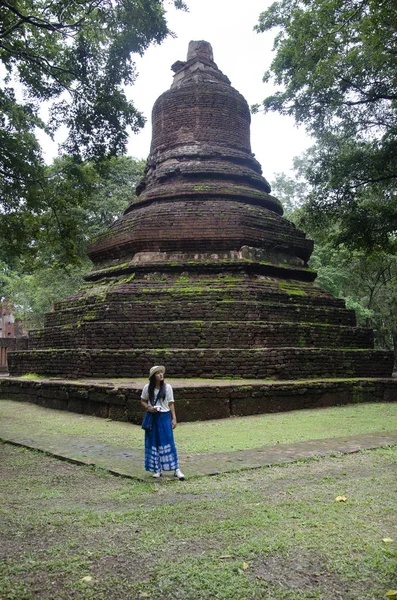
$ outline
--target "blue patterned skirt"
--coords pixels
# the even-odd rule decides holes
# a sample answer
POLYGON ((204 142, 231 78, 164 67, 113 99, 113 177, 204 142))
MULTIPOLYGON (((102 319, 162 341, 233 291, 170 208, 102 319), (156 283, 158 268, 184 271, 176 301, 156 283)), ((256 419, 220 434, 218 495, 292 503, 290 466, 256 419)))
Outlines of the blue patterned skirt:
POLYGON ((178 469, 178 459, 177 452, 174 440, 172 425, 171 412, 158 412, 153 415, 153 428, 149 431, 145 429, 145 470, 151 472, 168 471, 178 469))

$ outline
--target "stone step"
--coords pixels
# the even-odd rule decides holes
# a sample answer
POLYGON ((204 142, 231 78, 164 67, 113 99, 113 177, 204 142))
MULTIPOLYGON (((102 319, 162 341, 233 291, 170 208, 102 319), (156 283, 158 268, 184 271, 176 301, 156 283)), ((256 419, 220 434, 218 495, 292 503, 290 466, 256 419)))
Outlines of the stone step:
MULTIPOLYGON (((167 377, 167 381, 173 386, 178 420, 180 422, 253 415, 291 410, 314 408, 363 402, 397 402, 397 378, 377 379, 312 379, 284 382, 271 382, 263 380, 176 379, 167 377)), ((142 420, 142 408, 140 402, 141 391, 148 379, 106 380, 85 379, 77 381, 38 379, 8 377, 0 380, 0 397, 13 400, 32 402, 49 408, 63 410, 140 424, 142 420)))
POLYGON ((152 280, 134 283, 128 281, 124 283, 118 279, 111 281, 104 279, 87 286, 80 293, 54 305, 55 311, 86 305, 92 306, 98 303, 125 302, 131 302, 144 301, 148 303, 162 301, 167 303, 178 302, 198 302, 202 303, 231 300, 241 301, 304 305, 309 306, 337 307, 344 308, 345 304, 343 300, 332 297, 328 292, 302 281, 268 278, 264 281, 231 280, 208 281, 184 282, 168 282, 152 280))
POLYGON ((8 357, 9 371, 11 375, 20 375, 32 373, 70 378, 89 377, 143 377, 153 364, 165 364, 169 373, 174 377, 233 377, 287 380, 304 378, 377 377, 390 377, 393 370, 394 357, 392 352, 382 350, 297 348, 270 348, 252 349, 243 348, 207 349, 146 349, 124 350, 63 350, 51 349, 9 353, 8 357))
MULTIPOLYGON (((180 191, 188 197, 181 201, 173 199, 172 203, 164 201, 154 209, 161 212, 162 226, 153 236, 153 201, 157 202, 159 194, 164 198, 165 186, 164 182, 152 189, 146 201, 134 203, 134 208, 113 224, 110 235, 106 232, 98 236, 89 247, 88 254, 94 263, 113 259, 130 257, 136 254, 159 250, 173 254, 181 248, 213 252, 218 256, 223 256, 233 249, 237 250, 244 246, 267 249, 267 257, 276 265, 280 265, 279 257, 282 250, 287 263, 294 262, 299 257, 301 266, 308 261, 313 248, 313 242, 307 239, 287 221, 272 211, 257 205, 257 201, 280 205, 277 199, 267 194, 256 190, 249 185, 244 187, 245 191, 253 193, 253 197, 245 196, 245 202, 236 202, 231 198, 218 197, 221 192, 234 196, 235 193, 228 183, 220 189, 217 181, 218 198, 196 201, 197 187, 211 187, 211 182, 197 180, 198 174, 193 175, 194 179, 182 182, 178 172, 180 191)), ((175 183, 172 183, 165 195, 173 194, 175 183)), ((243 192, 243 187, 239 186, 238 196, 243 192)), ((289 264, 283 264, 283 271, 287 270, 289 264)), ((187 164, 181 162, 178 170, 187 164)), ((297 277, 297 271, 295 267, 293 276, 297 277)), ((203 162, 198 162, 197 166, 203 165, 203 162)), ((211 193, 209 188, 206 193, 211 193)))
POLYGON ((241 348, 305 347, 330 348, 373 348, 373 331, 368 329, 342 326, 315 324, 239 321, 230 322, 220 321, 181 321, 133 322, 129 321, 111 322, 83 322, 77 329, 74 325, 53 327, 42 330, 33 330, 29 332, 29 349, 63 348, 98 349, 105 348, 112 349, 157 348, 171 347, 176 348, 232 348, 237 345, 241 348))
POLYGON ((317 323, 352 326, 356 324, 355 312, 340 306, 320 306, 292 303, 287 304, 283 303, 259 302, 252 300, 194 301, 165 301, 156 299, 151 301, 119 302, 99 302, 92 305, 73 306, 45 314, 45 327, 51 327, 71 324, 77 326, 85 321, 89 322, 106 320, 115 321, 168 321, 170 317, 174 320, 192 320, 263 321, 280 321, 317 323))

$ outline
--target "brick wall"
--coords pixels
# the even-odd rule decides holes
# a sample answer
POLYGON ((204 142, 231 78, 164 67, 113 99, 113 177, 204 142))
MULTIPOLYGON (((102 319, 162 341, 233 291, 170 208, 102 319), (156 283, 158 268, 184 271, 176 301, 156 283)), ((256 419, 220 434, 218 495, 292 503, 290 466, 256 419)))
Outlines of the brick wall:
MULTIPOLYGON (((292 410, 364 402, 393 402, 397 400, 397 380, 390 379, 369 381, 365 380, 346 380, 322 382, 281 383, 276 385, 261 383, 241 386, 236 382, 225 385, 223 381, 217 385, 202 385, 195 387, 174 386, 174 392, 178 421, 182 422, 243 416, 292 410)), ((16 380, 11 378, 0 380, 0 398, 31 402, 45 407, 92 415, 140 424, 144 414, 140 404, 141 386, 129 387, 106 385, 82 384, 77 385, 65 382, 16 380)))
MULTIPOLYGON (((177 182, 168 190, 172 201, 139 206, 119 220, 105 233, 100 236, 90 245, 88 253, 91 259, 96 262, 111 258, 119 258, 143 251, 156 251, 167 252, 192 250, 196 252, 212 250, 216 252, 231 250, 238 250, 245 245, 262 249, 263 255, 281 252, 285 253, 285 260, 295 264, 297 256, 306 263, 312 251, 313 243, 291 223, 274 212, 260 206, 226 199, 224 195, 230 195, 231 189, 221 183, 211 184, 213 196, 217 191, 220 197, 211 200, 199 197, 208 186, 206 181, 196 181, 182 185, 184 192, 194 196, 194 200, 181 200, 174 197, 182 195, 181 183, 177 182), (157 213, 161 216, 158 227, 154 227, 152 216, 157 213)), ((233 192, 240 196, 244 191, 236 184, 233 192)), ((159 198, 159 190, 152 192, 159 198)), ((166 188, 164 184, 161 186, 162 194, 166 188)))
POLYGON ((230 86, 219 83, 215 86, 211 83, 201 82, 199 86, 195 83, 186 85, 181 88, 169 90, 160 96, 153 107, 152 116, 152 125, 153 131, 151 147, 151 153, 155 152, 159 148, 168 148, 178 144, 190 142, 210 142, 215 141, 220 145, 224 144, 250 153, 250 114, 247 102, 239 93, 230 86))
POLYGON ((299 305, 303 307, 319 307, 324 308, 333 307, 344 308, 344 301, 333 297, 327 292, 309 282, 248 273, 248 266, 236 265, 236 270, 222 268, 223 264, 219 264, 217 272, 207 273, 204 267, 199 275, 192 274, 187 269, 176 274, 161 270, 161 266, 139 273, 137 269, 122 276, 113 275, 109 272, 96 272, 87 277, 88 282, 78 294, 54 305, 55 311, 86 305, 93 307, 96 303, 111 302, 131 302, 144 301, 148 303, 190 301, 201 303, 220 301, 255 301, 270 304, 299 305))
POLYGON ((12 375, 21 375, 25 373, 36 373, 42 375, 55 375, 69 378, 92 377, 96 378, 127 377, 131 378, 144 376, 153 364, 165 364, 169 373, 174 377, 180 378, 209 377, 231 377, 288 380, 304 378, 371 377, 389 377, 393 369, 393 353, 379 350, 356 350, 293 348, 227 349, 188 349, 166 350, 151 349, 117 351, 107 350, 34 350, 27 352, 15 352, 9 354, 9 370, 12 375))
POLYGON ((268 304, 260 302, 232 300, 214 301, 209 300, 195 301, 190 299, 183 301, 169 301, 165 300, 125 302, 99 302, 94 305, 78 306, 48 313, 45 318, 45 326, 49 327, 69 325, 75 328, 85 322, 91 322, 108 320, 121 322, 130 321, 139 322, 143 321, 190 320, 257 321, 265 321, 272 322, 279 321, 333 324, 353 326, 357 323, 354 311, 345 309, 341 307, 323 307, 294 304, 268 304))
POLYGON ((0 373, 8 373, 8 351, 14 351, 21 350, 23 351, 28 349, 28 337, 22 337, 18 338, 14 337, 10 337, 6 338, 0 338, 0 373))
POLYGON ((249 321, 243 322, 164 321, 154 322, 109 321, 105 322, 82 322, 77 328, 73 325, 66 327, 54 327, 30 332, 29 349, 62 348, 124 349, 133 348, 245 348, 311 347, 334 348, 373 348, 373 337, 372 330, 359 328, 297 323, 261 323, 249 321))
POLYGON ((316 275, 307 265, 313 246, 303 233, 284 218, 281 203, 270 194, 270 187, 250 149, 250 113, 247 103, 215 65, 208 51, 178 65, 172 88, 158 99, 153 110, 153 139, 144 177, 137 189, 137 197, 121 218, 91 244, 89 254, 96 265, 78 294, 56 304, 53 313, 46 316, 46 329, 31 333, 29 352, 10 353, 9 366, 12 374, 35 373, 66 377, 141 377, 153 363, 164 363, 175 378, 234 377, 260 379, 291 380, 303 378, 384 377, 392 375, 393 353, 373 350, 372 332, 355 327, 354 313, 345 309, 344 301, 334 298, 314 283, 316 275))

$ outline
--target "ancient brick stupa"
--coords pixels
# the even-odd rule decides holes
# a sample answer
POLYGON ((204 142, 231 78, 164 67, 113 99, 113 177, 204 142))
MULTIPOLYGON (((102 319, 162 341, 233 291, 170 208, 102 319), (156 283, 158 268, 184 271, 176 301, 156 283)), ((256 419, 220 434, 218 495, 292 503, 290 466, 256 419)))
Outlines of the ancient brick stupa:
MULTIPOLYGON (((331 380, 358 378, 390 378, 393 365, 392 353, 373 349, 372 331, 356 327, 354 312, 314 283, 316 274, 307 266, 313 243, 283 216, 282 204, 270 194, 270 187, 250 149, 250 112, 246 101, 214 63, 211 44, 191 41, 186 62, 177 61, 172 68, 175 74, 172 87, 158 98, 153 109, 153 135, 145 176, 137 190, 137 197, 108 231, 92 242, 88 252, 95 266, 80 293, 58 304, 46 317, 45 329, 30 333, 30 350, 10 355, 10 375, 21 375, 27 372, 66 378, 145 378, 151 364, 165 364, 170 378, 210 379, 214 386, 226 384, 216 378, 236 378, 229 391, 228 402, 237 388, 243 403, 245 386, 237 378, 262 381, 290 381, 288 399, 303 393, 298 380, 316 380, 319 399, 331 380)), ((193 381, 184 383, 187 400, 199 384, 193 381)), ((268 393, 262 385, 256 398, 268 393)))

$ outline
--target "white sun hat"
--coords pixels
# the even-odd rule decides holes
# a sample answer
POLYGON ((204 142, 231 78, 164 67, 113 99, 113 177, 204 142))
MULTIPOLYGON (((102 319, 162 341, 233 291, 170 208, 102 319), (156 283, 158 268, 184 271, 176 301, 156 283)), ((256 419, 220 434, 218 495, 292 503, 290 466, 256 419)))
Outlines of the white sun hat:
POLYGON ((164 374, 165 372, 165 366, 159 365, 155 366, 153 366, 150 370, 149 375, 149 379, 156 373, 162 371, 164 374))

